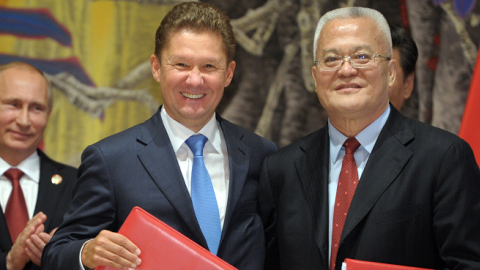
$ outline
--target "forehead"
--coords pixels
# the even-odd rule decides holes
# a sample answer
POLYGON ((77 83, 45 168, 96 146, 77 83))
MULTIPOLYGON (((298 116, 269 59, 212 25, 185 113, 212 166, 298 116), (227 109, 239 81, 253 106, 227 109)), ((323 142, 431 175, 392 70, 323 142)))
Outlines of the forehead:
POLYGON ((185 29, 181 29, 170 33, 167 42, 165 49, 161 53, 162 55, 169 54, 180 54, 175 56, 181 56, 185 52, 202 53, 209 52, 210 54, 214 53, 218 58, 227 58, 226 49, 223 42, 222 36, 218 33, 207 31, 202 31, 185 29))
POLYGON ((384 53, 384 49, 389 46, 385 44, 384 38, 375 22, 369 18, 350 18, 348 19, 335 19, 326 23, 320 34, 318 42, 317 53, 321 54, 326 52, 347 53, 354 53, 359 50, 364 50, 369 51, 372 53, 384 53))
POLYGON ((4 98, 10 98, 30 100, 34 99, 38 102, 43 102, 48 103, 48 85, 46 79, 40 74, 32 69, 21 67, 14 67, 2 71, 0 74, 0 95, 4 98))

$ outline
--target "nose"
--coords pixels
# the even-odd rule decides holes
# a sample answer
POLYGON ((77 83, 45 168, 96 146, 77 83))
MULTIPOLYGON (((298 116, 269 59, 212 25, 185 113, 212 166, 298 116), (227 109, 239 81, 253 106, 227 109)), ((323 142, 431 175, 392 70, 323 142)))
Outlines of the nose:
POLYGON ((197 68, 195 66, 189 73, 188 77, 186 81, 187 84, 193 87, 197 87, 202 86, 204 81, 203 80, 202 72, 197 68))
POLYGON ((340 68, 337 73, 339 76, 350 77, 348 76, 356 75, 358 71, 357 69, 352 66, 350 57, 345 57, 344 56, 342 65, 340 68))
POLYGON ((28 107, 23 107, 18 113, 16 120, 17 124, 22 127, 27 127, 31 125, 31 121, 29 112, 28 107))

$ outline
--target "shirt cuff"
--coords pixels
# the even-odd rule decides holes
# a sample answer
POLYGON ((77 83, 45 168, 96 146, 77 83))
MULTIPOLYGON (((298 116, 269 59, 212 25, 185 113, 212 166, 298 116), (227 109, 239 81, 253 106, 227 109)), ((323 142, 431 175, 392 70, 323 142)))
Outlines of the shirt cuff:
POLYGON ((86 244, 87 243, 93 240, 94 239, 90 239, 90 240, 85 241, 80 250, 79 257, 79 267, 80 265, 79 269, 84 270, 93 270, 84 266, 81 259, 81 255, 83 251, 84 247, 86 244))

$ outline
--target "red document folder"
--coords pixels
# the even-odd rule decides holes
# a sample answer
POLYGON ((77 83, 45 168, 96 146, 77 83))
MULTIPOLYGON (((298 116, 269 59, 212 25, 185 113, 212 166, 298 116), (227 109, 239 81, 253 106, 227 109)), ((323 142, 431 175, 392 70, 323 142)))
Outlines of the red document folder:
MULTIPOLYGON (((390 264, 374 262, 357 260, 347 258, 344 263, 345 264, 346 262, 346 270, 434 270, 432 269, 420 268, 407 266, 390 264)), ((343 265, 342 268, 343 270, 343 265)))
MULTIPOLYGON (((140 257, 143 262, 135 269, 140 270, 233 270, 237 269, 224 261, 182 234, 139 207, 134 207, 118 232, 130 239, 141 251, 140 257)), ((113 270, 113 268, 101 266, 94 269, 96 270, 113 270)))

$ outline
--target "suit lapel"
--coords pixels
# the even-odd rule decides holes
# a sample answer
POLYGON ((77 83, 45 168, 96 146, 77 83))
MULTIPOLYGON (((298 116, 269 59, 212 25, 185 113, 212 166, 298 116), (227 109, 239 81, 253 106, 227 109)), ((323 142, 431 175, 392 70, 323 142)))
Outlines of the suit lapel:
POLYGON ((230 175, 228 200, 224 223, 221 242, 227 231, 234 211, 240 198, 247 176, 250 159, 251 149, 241 141, 244 135, 242 131, 235 126, 218 116, 217 115, 217 120, 220 124, 225 140, 227 147, 229 162, 230 175))
POLYGON ((50 231, 55 228, 50 228, 50 224, 54 217, 58 207, 58 203, 60 199, 63 195, 67 183, 63 183, 56 185, 51 182, 52 175, 58 174, 61 176, 60 170, 64 165, 55 162, 49 158, 41 151, 37 149, 37 152, 40 158, 40 176, 39 183, 37 200, 35 208, 34 215, 41 211, 48 217, 44 224, 46 233, 50 231))
POLYGON ((360 180, 350 207, 349 213, 345 222, 341 243, 351 233, 360 222, 369 212, 376 203, 380 197, 396 178, 413 154, 405 145, 410 141, 414 139, 414 134, 405 124, 402 115, 392 107, 390 116, 380 134, 370 156, 360 180))
POLYGON ((160 116, 159 110, 155 115, 144 123, 144 128, 137 137, 140 147, 138 154, 139 159, 158 187, 190 229, 197 238, 199 243, 206 248, 207 244, 197 221, 189 193, 185 185, 183 177, 178 164, 176 156, 172 147, 171 143, 160 116))
POLYGON ((9 251, 10 251, 11 248, 13 244, 11 240, 10 236, 6 222, 5 216, 4 216, 2 207, 0 207, 1 212, 0 213, 0 251, 5 253, 9 251))
POLYGON ((306 140, 300 147, 306 153, 295 161, 295 165, 301 180, 306 198, 308 203, 313 221, 315 239, 320 250, 324 268, 328 269, 328 254, 329 250, 328 241, 328 203, 329 159, 329 148, 328 129, 326 127, 321 129, 306 140))

